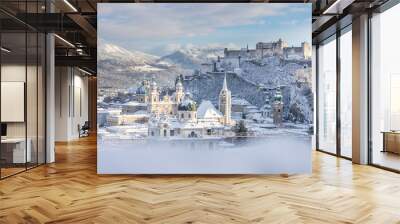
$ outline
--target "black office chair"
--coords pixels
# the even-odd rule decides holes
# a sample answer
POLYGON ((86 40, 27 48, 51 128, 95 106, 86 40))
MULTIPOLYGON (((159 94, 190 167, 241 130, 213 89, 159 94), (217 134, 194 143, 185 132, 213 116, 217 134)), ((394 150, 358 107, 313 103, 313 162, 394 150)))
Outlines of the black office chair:
POLYGON ((89 136, 89 132, 90 126, 89 121, 85 121, 84 125, 81 128, 79 124, 78 126, 79 132, 79 138, 84 137, 85 137, 89 136))

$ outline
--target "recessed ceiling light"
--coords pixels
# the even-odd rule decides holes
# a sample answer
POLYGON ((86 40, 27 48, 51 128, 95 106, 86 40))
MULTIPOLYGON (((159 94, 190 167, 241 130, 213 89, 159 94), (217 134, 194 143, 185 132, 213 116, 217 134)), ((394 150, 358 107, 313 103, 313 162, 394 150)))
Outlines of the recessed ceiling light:
POLYGON ((93 75, 89 72, 85 70, 78 67, 78 71, 79 70, 85 74, 90 75, 88 76, 92 76, 93 75))
POLYGON ((64 3, 68 5, 74 12, 78 12, 78 11, 68 0, 64 0, 64 3))
POLYGON ((75 44, 74 46, 73 44, 62 37, 56 34, 53 35, 63 42, 73 48, 75 48, 75 44))
POLYGON ((326 15, 329 14, 342 14, 344 9, 346 8, 354 2, 356 0, 337 0, 333 2, 322 14, 326 15))
POLYGON ((0 47, 1 51, 8 53, 9 53, 12 51, 4 47, 1 47, 1 49, 0 47))

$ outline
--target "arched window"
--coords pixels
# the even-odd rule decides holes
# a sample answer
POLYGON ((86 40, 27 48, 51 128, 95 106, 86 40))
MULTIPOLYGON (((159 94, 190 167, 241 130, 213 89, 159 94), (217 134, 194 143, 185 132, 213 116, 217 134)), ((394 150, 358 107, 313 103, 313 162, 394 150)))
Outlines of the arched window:
POLYGON ((164 130, 164 137, 168 136, 167 135, 167 130, 164 130))

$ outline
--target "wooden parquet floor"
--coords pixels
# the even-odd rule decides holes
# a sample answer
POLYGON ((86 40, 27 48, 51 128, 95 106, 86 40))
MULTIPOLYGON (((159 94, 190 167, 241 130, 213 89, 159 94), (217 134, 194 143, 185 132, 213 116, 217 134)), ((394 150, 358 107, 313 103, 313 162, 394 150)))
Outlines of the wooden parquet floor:
POLYGON ((56 163, 43 166, 4 180, 0 181, 0 223, 120 223, 213 223, 217 224, 232 223, 368 223, 375 224, 400 223, 400 175, 368 166, 352 165, 350 161, 336 158, 316 151, 313 156, 313 174, 288 176, 282 175, 233 175, 213 176, 209 175, 179 176, 96 175, 96 139, 92 137, 80 141, 57 145, 56 163))

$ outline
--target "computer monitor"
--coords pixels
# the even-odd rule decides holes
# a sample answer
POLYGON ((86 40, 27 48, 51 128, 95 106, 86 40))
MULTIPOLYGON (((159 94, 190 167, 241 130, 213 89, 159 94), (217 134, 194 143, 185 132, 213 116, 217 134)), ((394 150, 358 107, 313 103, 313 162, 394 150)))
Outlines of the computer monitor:
POLYGON ((7 124, 3 123, 1 123, 1 134, 2 138, 3 136, 7 136, 7 124))

